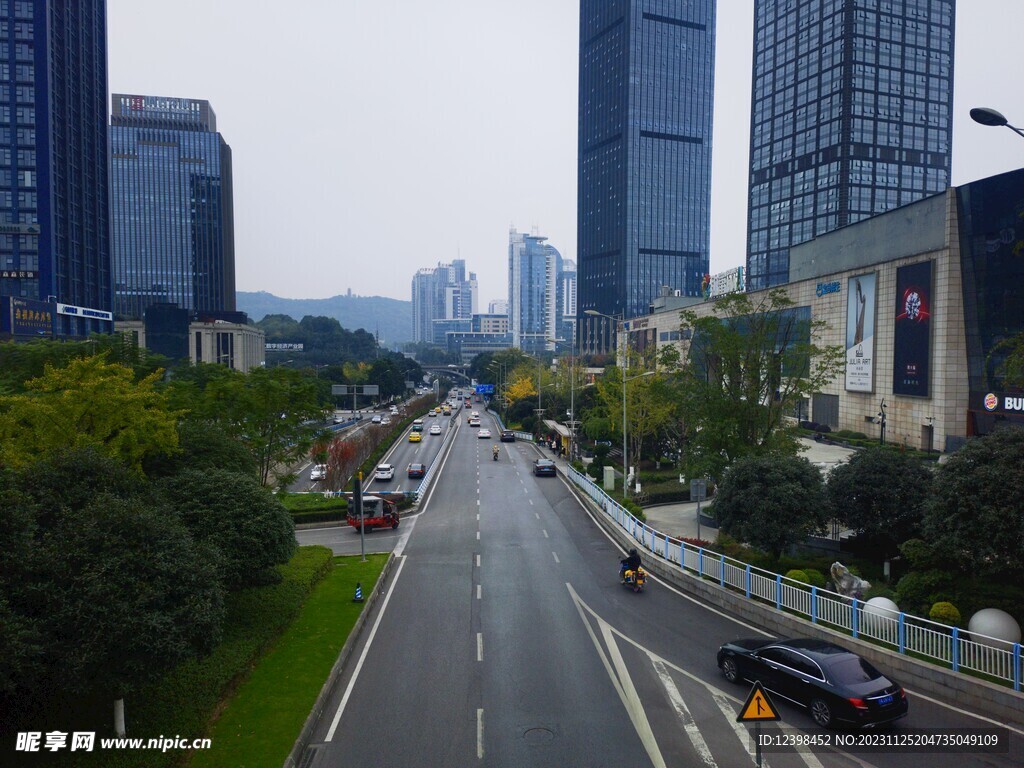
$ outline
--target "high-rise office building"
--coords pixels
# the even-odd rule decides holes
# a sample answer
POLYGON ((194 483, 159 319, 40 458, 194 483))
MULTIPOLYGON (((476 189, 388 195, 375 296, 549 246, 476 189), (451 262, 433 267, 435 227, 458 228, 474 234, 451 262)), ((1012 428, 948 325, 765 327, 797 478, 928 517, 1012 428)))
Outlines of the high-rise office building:
POLYGON ((0 66, 0 182, 0 294, 27 302, 33 317, 44 311, 50 319, 46 328, 61 336, 80 336, 113 330, 108 214, 108 169, 106 123, 107 66, 105 0, 11 0, 0 4, 0 40, 4 53, 0 66))
POLYGON ((437 267, 420 269, 412 279, 413 337, 414 342, 434 343, 435 335, 433 324, 434 320, 469 320, 474 313, 478 300, 477 278, 475 273, 466 271, 465 260, 457 259, 448 264, 439 263, 437 267))
POLYGON ((944 190, 950 181, 955 0, 755 0, 747 265, 747 290, 756 290, 789 280, 789 246, 944 190))
POLYGON ((235 307, 235 269, 231 149, 216 128, 216 117, 208 101, 140 95, 113 94, 111 99, 110 140, 111 231, 115 313, 122 319, 141 319, 148 305, 171 303, 190 311, 233 311, 235 307))
POLYGON ((576 302, 574 272, 567 275, 565 271, 566 265, 576 267, 572 261, 564 260, 556 249, 547 242, 545 237, 521 233, 512 228, 509 233, 509 289, 508 312, 512 346, 531 352, 555 350, 555 340, 572 338, 564 334, 572 333, 574 317, 565 318, 566 307, 574 307, 576 302), (572 291, 571 295, 566 295, 566 289, 572 291))
POLYGON ((697 295, 709 265, 710 198, 714 52, 716 0, 580 0, 580 30, 578 146, 578 291, 581 349, 591 352, 608 351, 614 344, 614 329, 603 319, 583 315, 586 310, 627 317, 647 313, 650 301, 665 284, 688 295, 697 295))

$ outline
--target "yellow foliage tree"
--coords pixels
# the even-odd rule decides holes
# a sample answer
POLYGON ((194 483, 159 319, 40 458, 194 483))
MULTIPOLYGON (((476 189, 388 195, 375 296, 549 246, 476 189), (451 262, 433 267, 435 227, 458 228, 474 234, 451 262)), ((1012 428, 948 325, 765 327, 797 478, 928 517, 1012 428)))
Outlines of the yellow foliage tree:
POLYGON ((151 454, 170 453, 176 450, 178 441, 176 424, 179 414, 169 409, 164 395, 153 388, 163 373, 158 371, 136 382, 132 369, 106 360, 104 354, 72 361, 63 367, 46 366, 43 375, 25 383, 26 394, 0 397, 0 462, 20 467, 55 450, 76 447, 94 447, 104 455, 121 460, 134 469, 140 470, 142 459, 151 454))
POLYGON ((522 399, 536 395, 537 391, 532 378, 523 374, 515 373, 508 385, 505 392, 506 397, 510 405, 522 399))

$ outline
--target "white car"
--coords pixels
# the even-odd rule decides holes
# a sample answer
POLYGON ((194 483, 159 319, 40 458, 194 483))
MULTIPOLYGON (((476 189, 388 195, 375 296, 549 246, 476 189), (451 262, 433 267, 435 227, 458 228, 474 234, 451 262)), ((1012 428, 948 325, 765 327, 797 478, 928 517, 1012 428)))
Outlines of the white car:
POLYGON ((479 418, 470 418, 468 422, 468 426, 471 427, 480 427, 480 422, 479 418))
POLYGON ((381 425, 388 425, 391 423, 391 419, 387 416, 384 416, 381 421, 381 425))
POLYGON ((382 464, 377 467, 375 474, 375 481, 389 481, 393 479, 395 474, 395 469, 393 465, 387 464, 382 464))
POLYGON ((489 429, 484 428, 479 430, 478 435, 478 439, 488 439, 491 437, 491 433, 489 429))
POLYGON ((440 435, 442 432, 440 425, 436 424, 430 427, 429 434, 434 435, 440 435))
POLYGON ((377 424, 381 423, 382 419, 383 418, 379 415, 374 415, 371 420, 371 423, 377 424))
POLYGON ((317 464, 313 466, 310 475, 310 480, 314 482, 325 480, 327 475, 327 466, 324 464, 317 464))

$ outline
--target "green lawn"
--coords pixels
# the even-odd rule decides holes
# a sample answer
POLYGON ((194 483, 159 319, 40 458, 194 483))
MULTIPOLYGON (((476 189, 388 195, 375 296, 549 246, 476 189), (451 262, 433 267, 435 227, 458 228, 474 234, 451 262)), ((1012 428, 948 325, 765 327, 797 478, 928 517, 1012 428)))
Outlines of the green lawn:
POLYGON ((387 560, 388 555, 369 555, 365 563, 358 557, 335 558, 333 569, 309 596, 295 620, 257 663, 250 676, 237 690, 209 732, 213 749, 193 753, 189 765, 195 768, 254 768, 261 766, 280 768, 291 749, 341 649, 365 605, 352 602, 357 581, 362 584, 364 597, 371 593, 387 560))

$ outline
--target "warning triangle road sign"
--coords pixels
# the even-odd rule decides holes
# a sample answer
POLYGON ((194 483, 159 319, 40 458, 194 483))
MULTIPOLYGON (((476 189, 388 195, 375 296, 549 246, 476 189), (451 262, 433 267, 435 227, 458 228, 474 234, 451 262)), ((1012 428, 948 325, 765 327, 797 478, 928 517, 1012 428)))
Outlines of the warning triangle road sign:
POLYGON ((782 718, 759 682, 755 682, 737 718, 737 722, 764 721, 778 721, 782 718))

